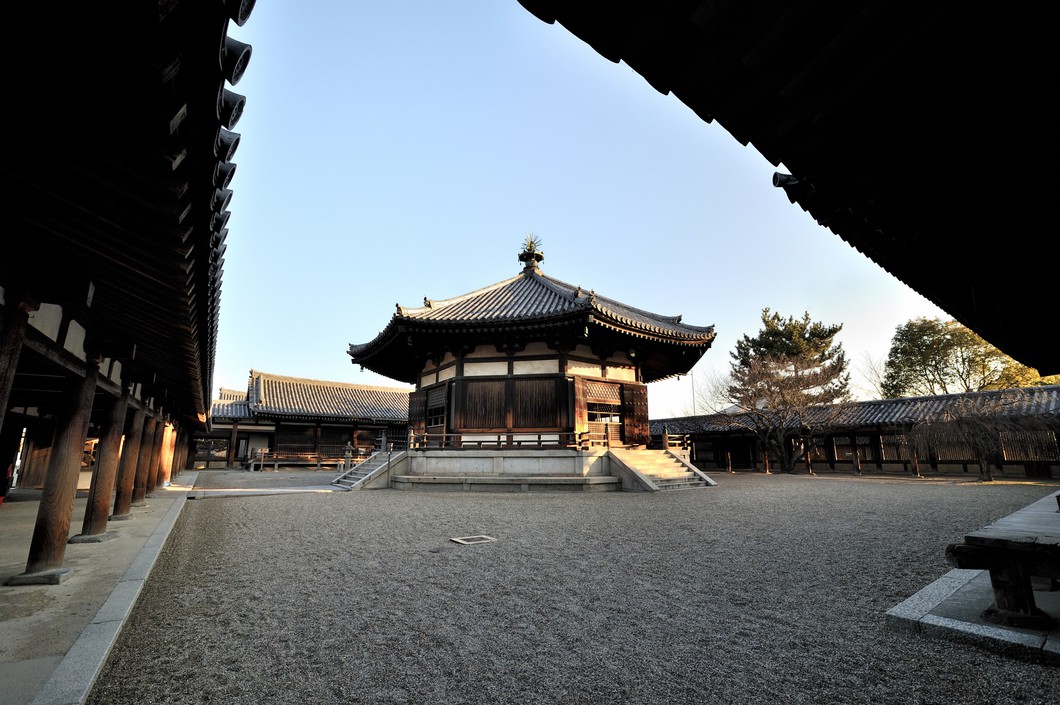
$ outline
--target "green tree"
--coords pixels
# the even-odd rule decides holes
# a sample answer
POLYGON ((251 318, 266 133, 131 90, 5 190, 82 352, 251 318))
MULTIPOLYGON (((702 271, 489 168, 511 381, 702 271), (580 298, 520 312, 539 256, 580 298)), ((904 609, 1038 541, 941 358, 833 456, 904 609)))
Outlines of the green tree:
POLYGON ((732 422, 754 432, 767 450, 772 460, 785 472, 793 472, 800 459, 808 463, 814 449, 814 439, 832 427, 842 403, 850 401, 848 363, 841 345, 834 342, 834 338, 842 330, 842 325, 827 325, 811 320, 808 312, 801 318, 783 318, 766 307, 762 313, 763 327, 755 337, 743 336, 732 353, 731 376, 727 391, 730 403, 742 412, 731 416, 732 422))
POLYGON ((885 398, 962 393, 1032 386, 1052 382, 1039 376, 1036 370, 1020 364, 959 323, 921 317, 899 326, 896 330, 884 368, 884 375, 881 390, 885 398))

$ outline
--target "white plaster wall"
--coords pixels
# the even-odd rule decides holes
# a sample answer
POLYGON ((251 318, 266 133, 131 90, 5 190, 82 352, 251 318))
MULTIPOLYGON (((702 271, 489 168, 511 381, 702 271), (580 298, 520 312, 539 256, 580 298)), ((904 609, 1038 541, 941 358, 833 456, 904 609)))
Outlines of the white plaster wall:
POLYGON ((546 343, 541 342, 529 343, 523 352, 517 353, 517 356, 521 355, 525 356, 530 355, 556 355, 555 351, 550 349, 546 343))
POLYGON ((436 383, 437 379, 437 373, 431 372, 433 373, 421 375, 420 382, 420 388, 425 387, 430 385, 436 383))
POLYGON ((477 376, 506 376, 508 372, 508 363, 503 361, 497 362, 465 362, 464 367, 464 376, 468 377, 477 376))
POLYGON ((453 366, 439 371, 437 375, 438 381, 442 381, 450 379, 456 377, 456 368, 457 367, 453 366))
POLYGON ((272 449, 269 444, 269 436, 264 434, 255 434, 253 433, 249 435, 248 444, 249 453, 250 457, 254 457, 257 449, 267 448, 271 451, 272 449))
POLYGON ((559 359, 553 360, 515 360, 513 363, 513 375, 556 374, 560 372, 559 363, 559 359))
POLYGON ((595 377, 601 377, 601 370, 600 366, 581 362, 568 360, 565 373, 573 375, 595 377))
POLYGON ((608 365, 607 370, 607 378, 609 379, 625 381, 636 381, 636 373, 635 368, 614 366, 608 365))
POLYGON ((472 351, 465 354, 465 359, 471 357, 497 357, 499 354, 493 345, 479 345, 472 351))
POLYGON ((63 347, 78 358, 85 361, 87 357, 84 347, 85 337, 86 330, 77 321, 71 320, 67 330, 67 334, 63 343, 63 347))
POLYGON ((58 334, 62 319, 62 310, 61 306, 55 304, 41 303, 38 311, 29 313, 28 323, 52 340, 57 341, 58 334))

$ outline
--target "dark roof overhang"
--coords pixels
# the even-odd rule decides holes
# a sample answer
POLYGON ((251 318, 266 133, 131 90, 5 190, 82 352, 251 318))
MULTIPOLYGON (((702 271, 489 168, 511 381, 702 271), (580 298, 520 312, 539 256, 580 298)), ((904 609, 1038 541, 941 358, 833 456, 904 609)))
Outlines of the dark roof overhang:
POLYGON ((6 185, 2 205, 5 231, 0 277, 9 304, 13 292, 24 288, 43 303, 59 304, 88 330, 89 338, 119 352, 131 381, 143 384, 154 406, 191 429, 208 426, 228 217, 238 133, 232 131, 243 110, 244 98, 230 89, 245 71, 251 48, 227 36, 231 22, 242 26, 254 5, 254 1, 208 2, 180 0, 158 3, 72 3, 59 8, 42 3, 20 7, 19 26, 41 28, 41 49, 27 54, 25 43, 6 42, 7 90, 14 102, 4 114, 8 142, 0 169, 6 185))
POLYGON ((415 385, 426 361, 447 352, 456 353, 477 345, 506 345, 537 341, 570 348, 578 344, 590 345, 598 354, 607 355, 617 351, 635 351, 646 382, 688 373, 714 340, 713 330, 688 336, 684 339, 600 315, 595 309, 585 308, 560 316, 500 322, 484 322, 472 324, 467 322, 414 319, 395 314, 384 330, 370 343, 350 346, 351 361, 384 376, 415 385))
POLYGON ((1048 101, 1058 79, 1054 10, 1048 3, 882 3, 863 0, 842 3, 712 2, 591 2, 584 0, 519 0, 524 7, 544 22, 557 22, 612 62, 624 61, 658 91, 673 94, 706 122, 716 122, 743 145, 752 145, 773 165, 787 169, 774 179, 790 201, 878 265, 1008 355, 1046 375, 1060 373, 1060 347, 1046 343, 1041 312, 1057 302, 1054 279, 1032 261, 1053 251, 1053 201, 1049 178, 1055 127, 1048 101))

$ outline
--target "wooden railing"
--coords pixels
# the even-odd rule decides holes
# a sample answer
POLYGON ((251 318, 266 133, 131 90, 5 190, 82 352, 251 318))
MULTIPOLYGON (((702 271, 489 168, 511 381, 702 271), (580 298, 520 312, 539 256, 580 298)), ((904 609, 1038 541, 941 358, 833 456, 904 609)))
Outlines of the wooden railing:
POLYGON ((674 434, 664 433, 652 437, 652 447, 656 449, 661 449, 666 450, 674 448, 684 450, 690 449, 690 436, 687 434, 674 434))
POLYGON ((408 448, 415 450, 440 449, 460 450, 505 448, 510 449, 529 449, 533 448, 552 449, 561 448, 568 449, 587 450, 592 446, 606 445, 606 438, 598 441, 591 438, 589 432, 562 432, 524 433, 410 433, 408 448))
MULTIPOLYGON (((272 465, 274 470, 285 464, 295 464, 300 465, 315 464, 317 468, 344 463, 346 459, 343 453, 314 452, 292 451, 288 450, 272 451, 268 449, 259 448, 247 462, 248 469, 252 471, 261 470, 267 465, 272 465)), ((355 453, 351 459, 352 463, 357 463, 368 457, 367 455, 360 455, 355 453)))

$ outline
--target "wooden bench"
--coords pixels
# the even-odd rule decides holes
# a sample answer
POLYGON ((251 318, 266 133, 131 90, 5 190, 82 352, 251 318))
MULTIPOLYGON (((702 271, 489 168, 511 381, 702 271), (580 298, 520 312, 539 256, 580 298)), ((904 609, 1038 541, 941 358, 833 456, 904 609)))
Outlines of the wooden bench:
POLYGON ((1057 620, 1038 608, 1035 602, 1032 577, 1046 578, 1055 587, 1060 579, 1060 492, 1057 492, 979 530, 966 535, 962 542, 948 545, 946 553, 948 563, 956 568, 989 570, 995 603, 983 612, 983 617, 992 623, 1050 631, 1058 626, 1057 620))

